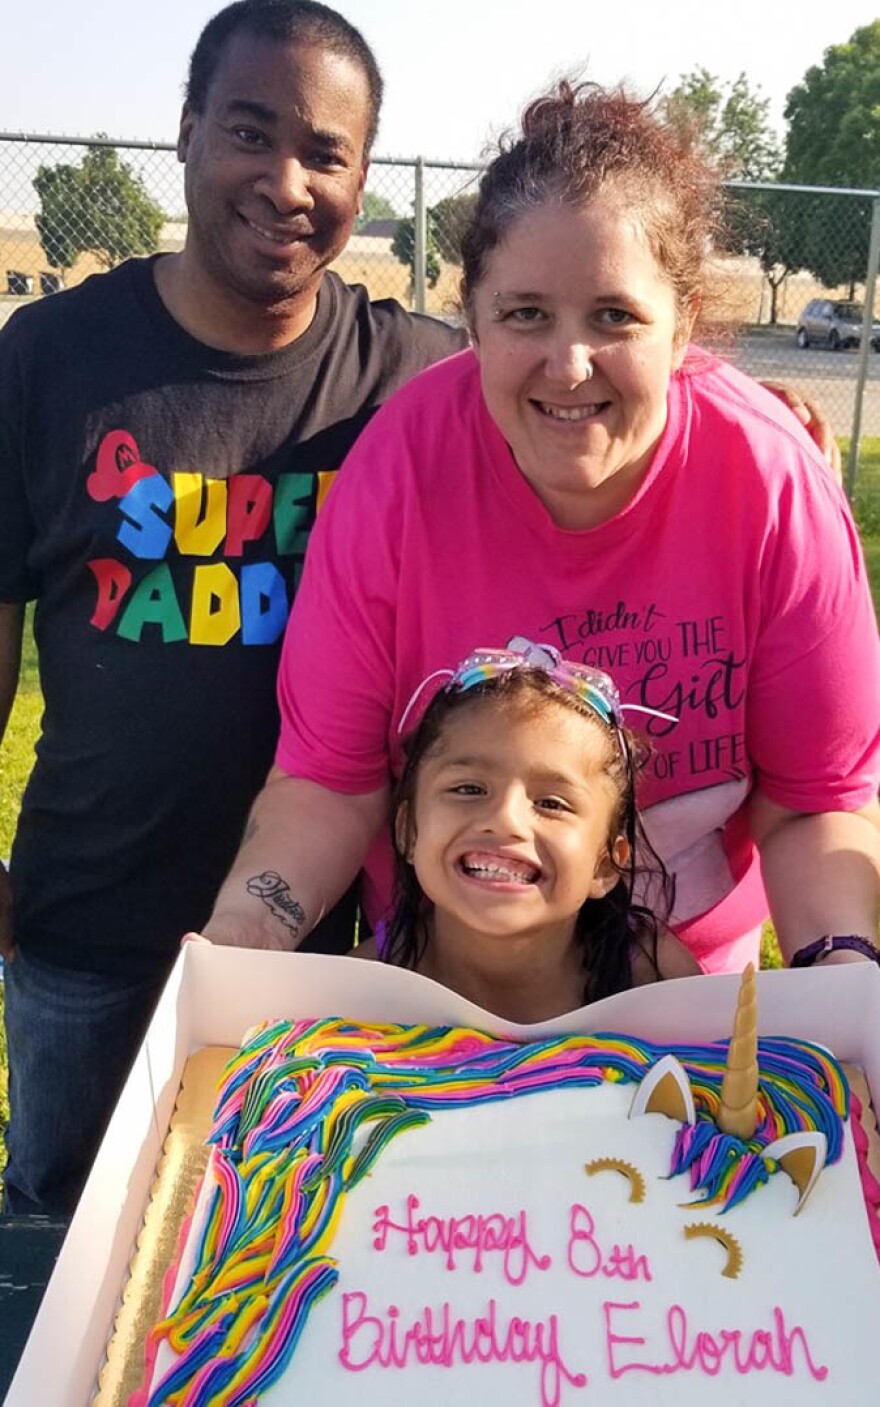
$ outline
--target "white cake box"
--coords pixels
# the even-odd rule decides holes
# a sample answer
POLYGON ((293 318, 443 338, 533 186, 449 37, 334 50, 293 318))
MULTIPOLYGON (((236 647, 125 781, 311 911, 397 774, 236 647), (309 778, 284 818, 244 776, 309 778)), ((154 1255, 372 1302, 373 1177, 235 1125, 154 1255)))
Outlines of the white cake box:
MULTIPOLYGON (((512 1038, 615 1031, 662 1044, 712 1040, 729 1035, 739 982, 736 976, 688 978, 624 993, 554 1021, 528 1027, 503 1022, 425 978, 380 964, 313 955, 247 952, 190 943, 175 966, 110 1125, 60 1255, 18 1369, 5 1400, 5 1407, 88 1407, 94 1393, 162 1144, 166 1135, 187 1056, 204 1045, 239 1045, 246 1028, 263 1019, 344 1016, 357 1021, 471 1025, 512 1038)), ((821 970, 763 972, 758 975, 759 1035, 788 1035, 825 1044, 840 1059, 861 1064, 874 1091, 880 1090, 880 970, 862 964, 821 970)))

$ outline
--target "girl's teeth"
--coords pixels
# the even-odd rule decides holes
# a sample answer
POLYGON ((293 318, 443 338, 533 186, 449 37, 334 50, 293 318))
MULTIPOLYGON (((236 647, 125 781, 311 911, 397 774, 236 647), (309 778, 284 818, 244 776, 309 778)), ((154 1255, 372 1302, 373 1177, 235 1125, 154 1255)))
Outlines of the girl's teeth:
POLYGON ((531 883, 535 881, 538 876, 537 871, 524 863, 520 865, 502 865, 498 863, 483 861, 469 861, 465 859, 461 864, 468 875, 508 881, 531 883))

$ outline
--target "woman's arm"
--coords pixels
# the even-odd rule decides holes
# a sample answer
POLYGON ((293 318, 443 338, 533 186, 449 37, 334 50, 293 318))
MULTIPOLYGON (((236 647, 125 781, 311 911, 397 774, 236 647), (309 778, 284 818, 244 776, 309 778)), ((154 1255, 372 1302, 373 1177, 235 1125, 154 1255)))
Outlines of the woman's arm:
POLYGON ((335 792, 310 781, 292 777, 275 767, 254 804, 239 851, 202 935, 214 942, 231 946, 295 950, 318 921, 333 907, 360 870, 372 840, 387 819, 388 793, 386 788, 357 796, 335 792))
MULTIPOLYGON (((786 963, 803 947, 827 934, 860 935, 876 942, 880 915, 880 806, 875 802, 855 812, 797 813, 774 803, 758 790, 751 801, 751 828, 760 852, 763 876, 778 940, 786 963)), ((846 950, 829 954, 822 965, 867 960, 858 953, 846 950)))

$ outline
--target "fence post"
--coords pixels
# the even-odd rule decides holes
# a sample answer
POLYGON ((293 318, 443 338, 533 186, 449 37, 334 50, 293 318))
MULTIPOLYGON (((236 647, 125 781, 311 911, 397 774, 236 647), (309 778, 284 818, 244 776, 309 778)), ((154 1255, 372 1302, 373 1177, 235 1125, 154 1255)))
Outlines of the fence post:
POLYGON ((413 288, 414 308, 417 313, 425 313, 426 306, 427 223, 424 186, 424 162, 422 157, 418 157, 415 162, 414 175, 415 188, 414 195, 414 245, 413 288))
POLYGON ((846 475, 846 491, 849 501, 853 500, 857 480, 863 401, 870 355, 874 316, 874 304, 878 266, 880 259, 880 195, 872 201, 872 217, 867 271, 866 275, 864 309, 859 355, 850 446, 846 475))

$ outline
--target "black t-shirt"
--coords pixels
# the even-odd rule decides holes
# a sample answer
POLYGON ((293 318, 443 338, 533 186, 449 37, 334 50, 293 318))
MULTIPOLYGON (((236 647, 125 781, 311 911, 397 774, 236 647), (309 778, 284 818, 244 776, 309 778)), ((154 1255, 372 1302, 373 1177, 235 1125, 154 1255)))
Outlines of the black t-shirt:
POLYGON ((268 356, 237 356, 211 349, 191 338, 168 314, 155 288, 151 261, 135 261, 17 313, 0 336, 0 600, 37 599, 35 629, 46 708, 36 764, 27 789, 12 857, 16 942, 71 965, 145 971, 175 951, 183 931, 203 924, 239 842, 248 807, 271 766, 277 734, 275 675, 284 624, 302 566, 308 532, 332 475, 373 411, 418 370, 460 348, 461 334, 433 319, 412 317, 393 301, 371 303, 365 291, 325 276, 312 326, 294 344, 268 356))

